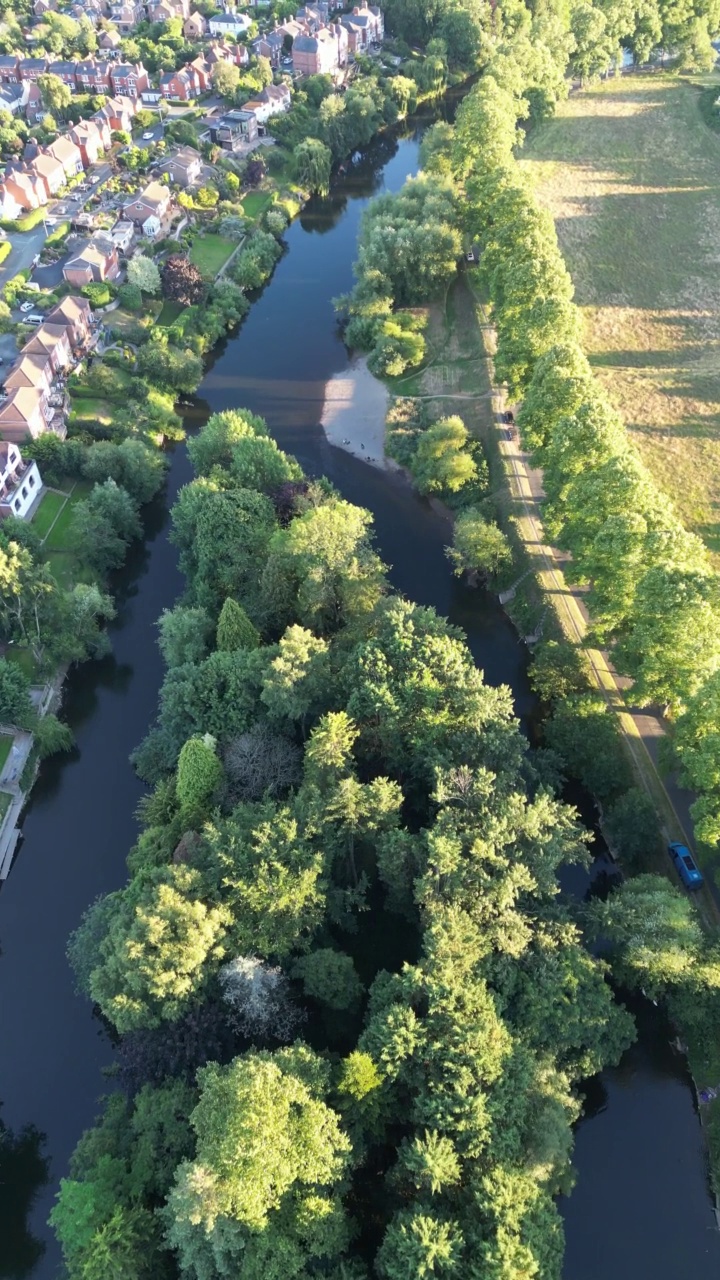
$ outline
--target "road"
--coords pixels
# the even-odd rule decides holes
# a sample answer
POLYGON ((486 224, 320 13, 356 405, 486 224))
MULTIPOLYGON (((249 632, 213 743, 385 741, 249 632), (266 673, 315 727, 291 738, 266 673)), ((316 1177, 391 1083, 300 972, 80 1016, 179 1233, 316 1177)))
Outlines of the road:
POLYGON ((82 203, 68 205, 67 200, 51 201, 45 209, 46 220, 31 230, 24 232, 11 232, 6 236, 11 245, 11 252, 0 268, 0 285, 21 271, 30 267, 34 257, 41 251, 51 227, 55 221, 63 219, 64 213, 57 210, 68 208, 74 213, 79 212, 101 184, 107 180, 111 173, 111 166, 104 162, 91 171, 87 179, 91 184, 90 189, 83 194, 84 198, 82 203))

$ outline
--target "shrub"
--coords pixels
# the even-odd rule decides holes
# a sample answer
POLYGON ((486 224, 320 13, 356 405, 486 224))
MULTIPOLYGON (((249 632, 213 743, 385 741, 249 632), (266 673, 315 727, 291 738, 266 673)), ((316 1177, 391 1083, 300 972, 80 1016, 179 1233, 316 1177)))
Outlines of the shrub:
POLYGON ((81 294, 88 299, 93 307, 101 307, 107 305, 111 299, 111 293, 108 284, 104 282, 93 282, 81 288, 81 294))

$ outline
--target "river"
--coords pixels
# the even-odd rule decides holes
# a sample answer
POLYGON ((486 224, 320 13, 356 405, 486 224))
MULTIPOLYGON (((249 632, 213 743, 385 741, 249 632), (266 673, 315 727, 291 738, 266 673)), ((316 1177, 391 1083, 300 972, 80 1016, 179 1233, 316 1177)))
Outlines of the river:
MULTIPOLYGON (((77 752, 45 764, 25 816, 23 845, 0 897, 0 1117, 9 1131, 0 1147, 0 1278, 50 1280, 58 1274, 59 1252, 45 1221, 73 1146, 94 1117, 113 1049, 87 1003, 75 995, 65 955, 66 939, 91 900, 125 882, 125 857, 136 833, 133 812, 143 789, 127 763, 130 750, 142 739, 154 715, 162 671, 154 623, 162 609, 171 605, 183 585, 168 536, 167 508, 191 473, 184 448, 173 453, 166 501, 150 509, 147 540, 118 577, 118 616, 112 627, 113 656, 71 674, 63 709, 77 736, 77 752), (50 1165, 44 1177, 42 1153, 50 1165)), ((381 472, 328 445, 319 424, 325 381, 349 366, 330 300, 349 287, 360 217, 367 200, 383 187, 395 191, 417 167, 422 121, 409 137, 377 141, 335 187, 330 199, 312 202, 286 233, 287 250, 238 334, 220 343, 186 420, 191 430, 214 411, 241 404, 266 417, 281 447, 295 454, 309 474, 327 474, 347 498, 373 511, 378 548, 397 588, 416 601, 432 605, 466 631, 473 654, 491 683, 507 682, 514 691, 517 713, 525 719, 533 711, 524 650, 495 601, 453 579, 444 552, 449 527, 396 476, 381 472)), ((586 1114, 577 1131, 577 1189, 563 1205, 567 1236, 566 1280, 716 1279, 720 1271, 720 1236, 714 1231, 697 1118, 683 1064, 667 1047, 667 1037, 655 1012, 644 1011, 642 1036, 617 1069, 590 1083, 586 1114)))

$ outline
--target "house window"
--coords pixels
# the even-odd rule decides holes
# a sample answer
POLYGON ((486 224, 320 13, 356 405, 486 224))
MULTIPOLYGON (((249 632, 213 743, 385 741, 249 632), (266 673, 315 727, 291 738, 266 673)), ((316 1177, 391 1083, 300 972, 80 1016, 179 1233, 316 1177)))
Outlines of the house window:
POLYGON ((23 486, 21 493, 23 498, 27 498, 28 494, 28 491, 27 486, 23 486))
POLYGON ((19 511, 20 507, 21 504, 19 499, 16 499, 13 504, 16 511, 19 511))
POLYGON ((28 483, 31 489, 35 486, 35 480, 34 476, 31 475, 28 479, 28 483))

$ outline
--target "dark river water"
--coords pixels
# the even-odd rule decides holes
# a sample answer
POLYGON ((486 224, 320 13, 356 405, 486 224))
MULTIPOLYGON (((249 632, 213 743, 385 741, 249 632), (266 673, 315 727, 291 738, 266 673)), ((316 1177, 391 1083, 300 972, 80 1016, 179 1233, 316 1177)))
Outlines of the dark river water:
MULTIPOLYGON (((24 843, 0 896, 0 1119, 7 1129, 0 1147, 0 1278, 48 1280, 59 1273, 59 1254, 46 1221, 59 1180, 81 1131, 92 1122, 113 1050, 87 1003, 75 995, 65 952, 67 938, 94 897, 120 886, 126 878, 125 857, 136 833, 133 813, 142 790, 127 761, 153 719, 162 672, 154 623, 183 587, 169 541, 166 509, 191 472, 182 446, 173 454, 166 501, 149 514, 147 542, 121 574, 112 657, 74 672, 68 683, 64 709, 79 742, 76 754, 45 765, 24 820, 24 843)), ((368 198, 384 187, 395 191, 417 167, 422 121, 412 137, 380 140, 345 175, 328 200, 314 202, 286 233, 287 251, 238 334, 220 345, 188 417, 188 427, 200 424, 210 412, 241 404, 266 417, 281 446, 296 455, 309 474, 327 474, 347 498, 373 511, 379 549, 397 588, 416 601, 431 605, 465 629, 473 653, 491 683, 508 682, 522 718, 533 711, 524 651, 496 603, 453 579, 444 552, 449 527, 397 478, 380 472, 328 445, 319 425, 325 381, 350 363, 338 332, 331 299, 349 287, 360 216, 368 198)), ((577 1188, 563 1206, 567 1235, 566 1280, 708 1280, 720 1277, 720 1236, 714 1229, 697 1118, 682 1062, 667 1048, 668 1032, 650 1007, 643 1010, 640 1040, 619 1066, 591 1083, 576 1146, 577 1188)))

